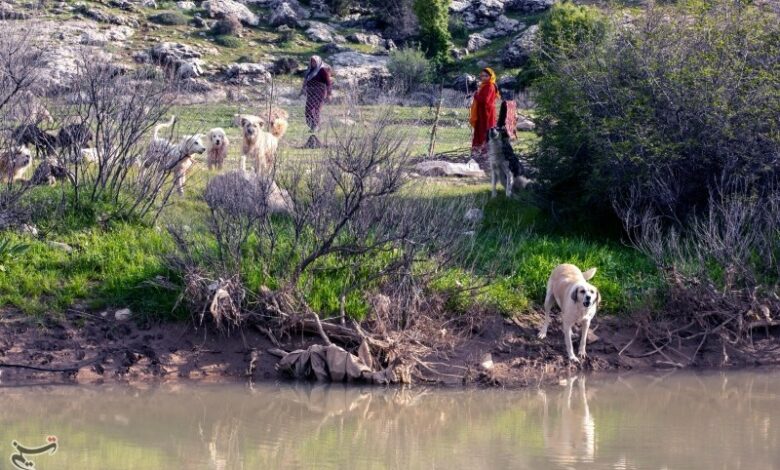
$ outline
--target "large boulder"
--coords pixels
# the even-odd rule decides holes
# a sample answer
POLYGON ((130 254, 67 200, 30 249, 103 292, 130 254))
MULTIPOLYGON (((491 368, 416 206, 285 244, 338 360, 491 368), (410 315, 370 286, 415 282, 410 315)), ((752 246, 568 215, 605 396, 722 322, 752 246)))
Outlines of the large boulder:
POLYGON ((299 14, 292 8, 288 2, 283 2, 273 10, 269 19, 269 25, 276 27, 284 25, 295 27, 299 25, 299 14))
POLYGON ((202 3, 201 7, 206 10, 211 18, 221 18, 228 17, 232 15, 239 19, 244 24, 250 26, 257 26, 259 23, 259 17, 249 10, 247 6, 232 0, 208 0, 202 3))
POLYGON ((353 43, 360 44, 369 45, 377 47, 384 44, 385 42, 381 36, 375 34, 371 34, 361 33, 357 32, 346 37, 347 40, 353 43))
POLYGON ((494 39, 508 36, 523 30, 526 28, 525 24, 517 20, 511 19, 501 14, 495 21, 491 27, 481 32, 482 36, 488 39, 494 39))
POLYGON ((149 51, 149 56, 151 61, 163 67, 175 75, 178 79, 189 79, 198 78, 203 72, 203 61, 201 60, 202 54, 198 51, 190 46, 184 44, 169 42, 163 42, 152 47, 149 51))
POLYGON ((345 85, 349 87, 369 85, 383 85, 389 82, 391 75, 387 66, 389 58, 385 56, 378 56, 351 51, 336 54, 330 57, 329 62, 332 66, 337 85, 341 86, 345 85))
POLYGON ((341 42, 345 42, 345 38, 337 34, 336 30, 333 26, 320 22, 314 21, 310 21, 306 33, 310 40, 323 43, 341 42))
POLYGON ((467 43, 467 49, 469 52, 473 52, 483 48, 490 44, 491 40, 477 33, 469 35, 467 43))
POLYGON ((552 7, 556 0, 505 0, 505 6, 507 10, 528 13, 535 13, 547 10, 552 7))
POLYGON ((533 25, 517 36, 502 50, 501 56, 502 64, 506 67, 521 67, 527 63, 536 47, 538 32, 538 25, 533 25))
POLYGON ((270 71, 274 66, 269 63, 233 63, 228 66, 225 72, 226 81, 233 84, 242 84, 246 85, 251 84, 266 83, 270 81, 271 77, 270 71))
POLYGON ((112 43, 124 42, 131 38, 134 34, 135 30, 127 26, 114 26, 105 30, 93 29, 85 29, 82 34, 80 39, 80 43, 85 45, 102 46, 112 43))
POLYGON ((472 4, 476 6, 475 11, 477 15, 484 18, 493 19, 497 18, 503 14, 505 6, 503 0, 481 0, 472 4))

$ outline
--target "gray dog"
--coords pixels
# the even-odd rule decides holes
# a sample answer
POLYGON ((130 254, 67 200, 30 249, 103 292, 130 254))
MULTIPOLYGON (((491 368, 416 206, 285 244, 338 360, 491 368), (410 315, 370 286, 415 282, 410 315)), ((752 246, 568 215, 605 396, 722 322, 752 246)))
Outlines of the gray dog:
POLYGON ((527 176, 529 172, 525 165, 523 165, 515 154, 511 144, 509 135, 505 128, 501 127, 494 127, 488 131, 488 151, 491 174, 492 193, 492 197, 496 197, 496 185, 499 180, 504 187, 507 197, 511 197, 513 189, 523 189, 532 182, 527 176))

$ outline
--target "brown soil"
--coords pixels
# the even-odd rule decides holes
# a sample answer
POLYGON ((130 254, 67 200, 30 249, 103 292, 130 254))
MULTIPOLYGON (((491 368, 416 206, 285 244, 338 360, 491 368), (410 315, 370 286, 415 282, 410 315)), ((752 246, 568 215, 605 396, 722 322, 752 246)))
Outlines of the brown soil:
MULTIPOLYGON (((181 381, 213 382, 268 381, 283 379, 274 369, 278 358, 268 352, 273 346, 266 336, 253 330, 225 336, 195 328, 190 324, 138 325, 131 321, 117 321, 111 316, 69 314, 59 320, 47 320, 41 325, 22 315, 4 312, 0 324, 0 386, 46 383, 75 383, 181 381)), ((674 347, 654 352, 655 347, 640 338, 632 321, 596 317, 594 334, 588 347, 589 358, 580 365, 569 363, 564 354, 563 340, 559 325, 553 324, 547 339, 543 341, 536 338, 535 324, 493 316, 481 322, 479 329, 447 350, 425 360, 440 373, 430 375, 440 383, 448 385, 478 385, 518 387, 554 382, 580 371, 603 372, 677 367, 736 368, 764 365, 780 365, 780 335, 778 330, 758 332, 751 342, 738 349, 715 339, 708 340, 696 354, 693 347, 674 347), (480 366, 488 356, 493 360, 493 368, 487 369, 480 366)), ((320 338, 301 336, 283 345, 291 350, 318 343, 320 338)))

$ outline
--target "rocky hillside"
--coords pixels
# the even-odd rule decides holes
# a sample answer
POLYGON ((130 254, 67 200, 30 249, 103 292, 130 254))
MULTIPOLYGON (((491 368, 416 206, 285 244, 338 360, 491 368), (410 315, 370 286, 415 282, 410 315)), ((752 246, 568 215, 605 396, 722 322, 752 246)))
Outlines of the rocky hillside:
MULTIPOLYGON (((75 70, 78 58, 84 56, 107 62, 119 68, 148 68, 149 72, 181 79, 190 92, 213 97, 252 91, 251 85, 264 85, 272 75, 278 80, 292 82, 303 69, 310 54, 320 54, 333 66, 337 85, 341 87, 390 84, 392 80, 387 66, 390 50, 414 45, 416 31, 415 18, 408 9, 409 0, 395 0, 396 14, 366 1, 338 2, 331 0, 215 0, 193 1, 122 0, 39 2, 20 0, 0 0, 0 23, 20 25, 36 32, 35 38, 45 43, 49 66, 48 80, 55 86, 75 70)), ((482 66, 492 66, 502 74, 504 85, 510 85, 517 71, 528 59, 539 16, 556 0, 453 0, 450 9, 450 28, 455 46, 453 52, 458 68, 446 81, 453 87, 462 88, 473 83, 473 76, 482 66)))

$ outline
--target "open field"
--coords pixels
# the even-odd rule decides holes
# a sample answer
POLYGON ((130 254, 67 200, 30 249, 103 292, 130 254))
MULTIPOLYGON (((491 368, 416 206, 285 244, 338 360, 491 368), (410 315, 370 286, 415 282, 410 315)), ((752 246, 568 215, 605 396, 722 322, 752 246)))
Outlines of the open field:
MULTIPOLYGON (((86 207, 79 213, 61 213, 62 187, 36 189, 27 199, 36 209, 33 221, 41 232, 38 238, 10 232, 1 236, 28 248, 20 255, 0 258, 0 304, 35 315, 57 314, 69 308, 88 310, 130 307, 133 311, 154 318, 184 318, 187 314, 177 302, 179 292, 160 287, 160 280, 179 282, 164 262, 174 245, 165 228, 169 225, 186 226, 194 236, 208 245, 207 222, 208 209, 202 196, 205 184, 216 173, 208 171, 202 158, 190 173, 185 197, 176 197, 155 223, 133 220, 100 220, 103 212, 99 206, 86 207), (74 249, 68 253, 50 242, 66 243, 74 249)), ((521 316, 536 310, 543 299, 546 279, 551 269, 561 261, 600 269, 595 282, 604 295, 603 311, 616 315, 640 308, 657 299, 660 281, 650 261, 618 240, 598 233, 598 227, 567 228, 563 223, 549 220, 525 193, 508 200, 502 195, 491 201, 488 181, 426 178, 426 197, 451 198, 473 197, 476 206, 484 205, 485 218, 474 243, 485 262, 483 274, 478 266, 474 275, 452 268, 437 284, 444 289, 462 281, 476 282, 484 279, 467 279, 475 275, 491 282, 476 295, 464 294, 450 305, 455 312, 479 305, 504 314, 521 316), (498 261, 490 253, 500 253, 498 261)), ((211 105, 176 108, 181 133, 204 132, 213 127, 225 127, 232 142, 226 168, 237 168, 240 149, 239 130, 231 125, 233 113, 251 111, 251 106, 211 105)), ((381 113, 391 113, 393 124, 414 137, 414 155, 422 155, 427 151, 429 129, 434 110, 427 107, 395 107, 367 106, 352 109, 345 117, 360 124, 381 113)), ((443 109, 437 151, 449 151, 468 147, 471 132, 466 124, 467 109, 443 109)), ((317 158, 321 151, 300 149, 307 136, 300 106, 285 106, 291 112, 290 128, 283 141, 280 160, 317 158)), ((338 285, 325 275, 312 278, 308 302, 327 318, 338 310, 338 285)), ((351 315, 362 316, 364 301, 358 294, 348 302, 351 315)), ((521 132, 518 150, 533 144, 535 135, 521 132)), ((260 282, 250 262, 244 275, 248 282, 260 282)), ((335 105, 329 112, 338 115, 345 112, 335 105)))

